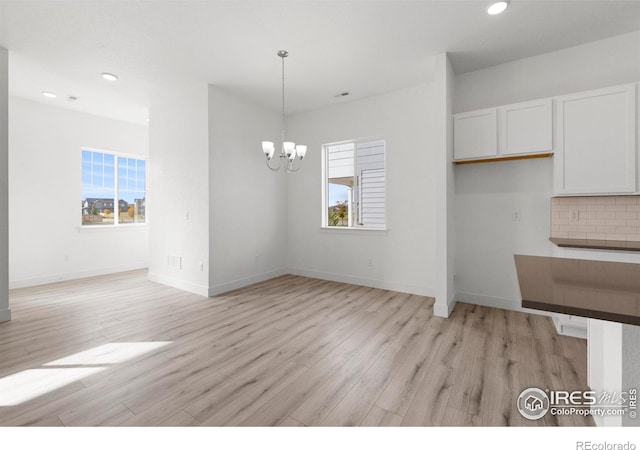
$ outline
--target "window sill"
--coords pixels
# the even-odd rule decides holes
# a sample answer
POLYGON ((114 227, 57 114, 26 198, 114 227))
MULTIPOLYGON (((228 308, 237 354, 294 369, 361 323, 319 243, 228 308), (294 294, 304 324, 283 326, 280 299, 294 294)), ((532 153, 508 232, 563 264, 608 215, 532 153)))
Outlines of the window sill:
POLYGON ((78 227, 78 232, 81 233, 89 232, 90 233, 102 231, 107 232, 112 232, 120 230, 130 230, 146 228, 148 223, 143 223, 141 224, 123 224, 115 226, 113 225, 82 225, 78 227))
POLYGON ((320 231, 324 233, 349 234, 357 234, 379 236, 388 236, 388 228, 381 228, 349 227, 333 227, 323 226, 320 231))

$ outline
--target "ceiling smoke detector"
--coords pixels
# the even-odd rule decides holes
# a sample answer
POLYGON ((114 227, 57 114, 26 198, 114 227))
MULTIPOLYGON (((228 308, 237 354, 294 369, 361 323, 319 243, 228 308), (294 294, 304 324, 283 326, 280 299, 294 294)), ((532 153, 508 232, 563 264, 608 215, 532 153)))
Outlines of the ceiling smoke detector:
POLYGON ((344 91, 339 93, 335 95, 334 94, 334 98, 338 98, 345 97, 350 95, 350 92, 348 91, 344 91))
POLYGON ((78 100, 79 98, 79 97, 71 95, 68 95, 66 98, 66 100, 70 102, 74 102, 78 100))

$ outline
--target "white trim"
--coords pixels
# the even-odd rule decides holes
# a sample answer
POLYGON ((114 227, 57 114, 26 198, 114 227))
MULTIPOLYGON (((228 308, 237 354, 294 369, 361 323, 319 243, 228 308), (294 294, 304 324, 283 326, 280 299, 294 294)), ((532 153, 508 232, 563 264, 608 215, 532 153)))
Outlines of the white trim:
POLYGON ((522 308, 520 300, 497 297, 467 292, 460 292, 456 293, 456 302, 461 302, 502 309, 547 316, 553 317, 554 313, 526 308, 522 308))
POLYGON ((454 296, 454 298, 449 299, 446 305, 438 302, 434 303, 434 315, 439 317, 448 318, 453 311, 457 302, 454 296))
MULTIPOLYGON (((466 292, 460 292, 456 294, 458 302, 467 303, 496 308, 508 310, 551 317, 557 333, 561 335, 585 339, 587 338, 587 329, 578 323, 572 324, 559 320, 560 316, 556 313, 527 308, 523 308, 519 300, 496 297, 466 292)), ((434 314, 438 315, 435 309, 434 314)))
POLYGON ((5 310, 0 310, 0 322, 6 322, 11 320, 11 309, 3 309, 5 310))
POLYGON ((586 323, 583 324, 579 323, 574 323, 568 322, 563 319, 561 315, 553 315, 552 320, 558 334, 561 335, 579 338, 583 339, 587 339, 588 332, 586 323))
POLYGON ((208 286, 201 285, 189 282, 175 278, 165 275, 154 273, 149 272, 148 276, 148 280, 154 282, 178 289, 196 294, 204 297, 208 297, 208 286))
POLYGON ((136 262, 138 263, 94 269, 84 271, 76 272, 53 274, 32 278, 17 280, 9 280, 9 289, 17 289, 54 283, 63 281, 79 279, 116 273, 142 269, 146 269, 149 265, 145 262, 136 262))
MULTIPOLYGON (((80 159, 81 163, 80 173, 82 178, 83 171, 82 164, 82 156, 85 151, 92 153, 108 154, 114 156, 114 208, 113 206, 114 222, 111 224, 100 225, 97 227, 105 227, 118 228, 124 226, 138 225, 136 226, 147 225, 146 212, 145 210, 145 222, 141 224, 131 223, 120 224, 120 218, 119 205, 120 199, 119 172, 120 158, 138 160, 143 161, 145 165, 144 174, 144 195, 143 199, 146 199, 148 192, 148 186, 147 182, 149 174, 148 171, 147 156, 139 156, 123 153, 90 148, 86 147, 82 147, 80 151, 81 155, 80 159)), ((85 228, 92 228, 92 225, 83 225, 81 220, 80 228, 81 230, 85 228)), ((81 194, 83 190, 82 182, 80 188, 81 194)))
POLYGON ((389 290, 399 292, 424 296, 435 297, 435 292, 433 288, 420 286, 410 285, 382 280, 359 277, 340 274, 323 272, 305 269, 296 269, 290 268, 288 271, 289 274, 325 280, 345 283, 369 287, 389 290))
MULTIPOLYGON (((354 148, 354 186, 359 185, 356 181, 357 175, 355 172, 357 159, 358 145, 370 143, 381 143, 383 148, 383 164, 384 184, 384 217, 385 227, 380 229, 386 230, 386 225, 388 221, 387 208, 388 203, 387 166, 387 140, 381 136, 352 139, 323 144, 321 148, 321 210, 321 227, 324 229, 333 228, 328 226, 328 209, 330 205, 328 204, 329 196, 328 192, 329 188, 328 177, 328 148, 334 146, 349 144, 353 144, 354 148)), ((357 225, 351 225, 348 227, 343 227, 353 230, 378 230, 378 228, 364 227, 357 225)), ((349 217, 350 223, 353 217, 351 209, 351 201, 349 207, 350 212, 349 217)))
MULTIPOLYGON (((144 155, 129 153, 114 151, 82 146, 81 151, 84 150, 114 155, 115 156, 121 156, 127 158, 146 160, 148 160, 148 156, 144 155)), ((146 179, 145 181, 145 187, 146 185, 146 179)))
POLYGON ((104 231, 111 231, 118 230, 118 232, 122 232, 122 230, 133 229, 144 229, 148 226, 146 222, 144 223, 133 223, 119 224, 115 227, 113 224, 103 225, 81 225, 77 228, 79 233, 91 232, 104 231))
POLYGON ((321 232, 344 234, 358 234, 369 235, 384 235, 384 236, 388 235, 388 228, 376 228, 354 227, 338 227, 324 226, 320 228, 321 232))
POLYGON ((248 286, 257 283, 271 279, 280 276, 288 274, 287 269, 277 269, 272 271, 262 273, 236 280, 209 287, 208 290, 208 296, 211 297, 248 286))

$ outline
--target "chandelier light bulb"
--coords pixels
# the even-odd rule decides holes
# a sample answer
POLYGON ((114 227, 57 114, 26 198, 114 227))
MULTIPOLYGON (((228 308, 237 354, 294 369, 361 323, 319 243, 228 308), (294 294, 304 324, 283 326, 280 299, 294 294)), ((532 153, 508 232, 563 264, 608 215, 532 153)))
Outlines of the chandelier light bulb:
POLYGON ((307 147, 306 145, 297 145, 295 149, 297 154, 300 158, 301 160, 304 159, 305 155, 306 155, 307 147))
POLYGON ((293 142, 284 142, 283 145, 284 150, 286 155, 289 157, 293 154, 295 153, 295 143, 293 142))
POLYGON ((273 142, 269 141, 262 141, 262 148, 265 155, 267 155, 275 149, 274 144, 273 142))

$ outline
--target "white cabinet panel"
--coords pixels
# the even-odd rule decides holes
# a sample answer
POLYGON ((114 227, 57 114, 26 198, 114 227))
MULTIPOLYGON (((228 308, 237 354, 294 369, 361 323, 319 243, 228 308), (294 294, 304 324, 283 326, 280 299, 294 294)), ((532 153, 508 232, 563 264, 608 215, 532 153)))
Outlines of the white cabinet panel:
POLYGON ((498 152, 497 145, 497 121, 496 108, 487 109, 454 115, 454 160, 466 159, 484 158, 497 156, 498 152))
POLYGON ((499 107, 500 127, 500 139, 499 146, 501 155, 512 155, 548 152, 553 151, 552 140, 552 99, 547 99, 499 107))
POLYGON ((636 192, 636 110, 635 85, 625 85, 564 96, 557 99, 558 111, 557 129, 558 133, 555 166, 555 189, 558 194, 586 194, 631 193, 636 192))

